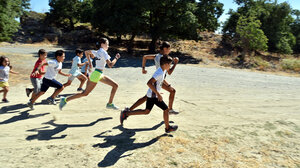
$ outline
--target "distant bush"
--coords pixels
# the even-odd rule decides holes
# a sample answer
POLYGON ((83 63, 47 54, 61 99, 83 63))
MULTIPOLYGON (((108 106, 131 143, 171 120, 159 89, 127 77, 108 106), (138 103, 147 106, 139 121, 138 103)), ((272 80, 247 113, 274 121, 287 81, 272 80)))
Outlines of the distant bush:
POLYGON ((276 45, 277 49, 279 53, 292 54, 293 52, 292 47, 295 46, 296 42, 296 38, 290 33, 286 33, 288 34, 282 36, 279 41, 276 45))
POLYGON ((283 59, 280 64, 281 68, 284 70, 292 70, 298 72, 300 71, 300 60, 298 59, 283 59))
POLYGON ((271 67, 271 64, 267 61, 264 60, 260 57, 253 57, 254 66, 260 70, 265 70, 271 67))

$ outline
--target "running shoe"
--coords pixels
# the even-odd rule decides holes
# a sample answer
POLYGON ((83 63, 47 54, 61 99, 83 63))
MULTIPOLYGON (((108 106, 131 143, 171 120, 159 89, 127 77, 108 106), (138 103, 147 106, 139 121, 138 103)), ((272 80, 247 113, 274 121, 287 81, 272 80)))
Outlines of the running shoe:
POLYGON ((33 90, 31 90, 28 88, 26 88, 26 94, 28 98, 29 96, 32 91, 33 90))
POLYGON ((49 104, 51 104, 56 105, 56 101, 51 97, 49 97, 46 99, 49 104))
POLYGON ((1 102, 8 103, 9 102, 6 98, 1 100, 3 101, 1 102))
POLYGON ((34 110, 33 103, 32 104, 30 100, 27 104, 28 107, 32 110, 34 110))
POLYGON ((165 132, 168 133, 175 131, 178 129, 178 126, 176 125, 172 126, 168 126, 170 127, 167 129, 165 127, 165 132))
POLYGON ((106 108, 111 109, 118 110, 120 108, 118 107, 112 103, 110 104, 107 103, 106 108))
POLYGON ((169 114, 171 114, 176 115, 180 113, 172 109, 170 111, 169 109, 169 114))
POLYGON ((64 98, 63 96, 60 100, 59 108, 61 111, 63 107, 67 104, 65 96, 64 98))
POLYGON ((123 125, 123 121, 127 119, 128 115, 127 117, 126 112, 128 111, 125 107, 125 109, 121 111, 120 116, 120 121, 121 125, 123 125))

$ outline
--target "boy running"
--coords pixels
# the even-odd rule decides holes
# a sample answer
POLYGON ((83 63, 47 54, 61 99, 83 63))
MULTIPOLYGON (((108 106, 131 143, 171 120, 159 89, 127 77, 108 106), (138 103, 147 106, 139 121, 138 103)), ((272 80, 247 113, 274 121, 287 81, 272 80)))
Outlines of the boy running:
MULTIPOLYGON (((163 55, 167 55, 169 54, 171 50, 171 45, 167 42, 165 41, 161 44, 160 49, 160 53, 159 53, 155 55, 146 55, 143 57, 142 66, 142 73, 145 74, 148 72, 145 69, 146 61, 149 60, 154 60, 156 68, 157 70, 160 66, 160 59, 161 59, 163 55)), ((173 109, 173 104, 176 91, 168 82, 164 80, 162 86, 162 88, 170 93, 169 98, 169 113, 172 114, 179 114, 179 112, 178 112, 173 109)), ((130 107, 129 110, 133 110, 137 107, 147 101, 147 96, 145 96, 141 98, 130 107)), ((174 59, 173 57, 174 65, 168 70, 167 71, 170 76, 173 72, 179 60, 176 56, 174 59)))
POLYGON ((147 84, 149 88, 146 97, 147 98, 146 103, 146 109, 142 110, 140 109, 131 111, 126 109, 121 111, 120 117, 120 121, 121 125, 123 125, 123 121, 129 116, 134 115, 146 115, 150 113, 154 105, 156 105, 163 110, 163 115, 165 126, 165 132, 167 133, 178 130, 176 129, 179 127, 175 125, 170 127, 169 122, 169 111, 168 106, 164 103, 163 98, 159 93, 161 89, 163 82, 164 81, 166 72, 169 70, 172 62, 172 58, 166 55, 160 59, 160 66, 156 71, 152 77, 147 83, 147 84))
POLYGON ((41 87, 41 91, 26 104, 32 109, 34 109, 33 106, 33 105, 37 99, 47 91, 49 87, 53 87, 56 88, 56 89, 53 94, 49 97, 47 99, 48 103, 56 105, 55 98, 64 88, 64 86, 59 82, 55 80, 55 76, 56 77, 58 73, 64 76, 68 76, 67 77, 71 76, 71 74, 66 74, 61 71, 62 69, 62 62, 63 62, 65 58, 65 54, 63 50, 57 50, 55 53, 55 60, 50 60, 43 64, 42 64, 36 69, 32 75, 34 76, 38 75, 40 70, 43 65, 48 65, 48 67, 44 77, 43 80, 41 87))
POLYGON ((33 76, 33 74, 38 67, 42 64, 46 63, 47 53, 44 49, 40 49, 38 52, 39 58, 36 62, 31 74, 30 77, 31 82, 34 88, 26 88, 26 94, 28 98, 31 92, 33 92, 31 98, 31 99, 36 96, 37 93, 40 92, 42 82, 42 78, 45 73, 45 65, 41 66, 39 74, 33 76))
POLYGON ((71 75, 68 79, 68 81, 64 84, 62 85, 65 87, 69 86, 75 78, 79 79, 80 83, 79 88, 78 87, 77 91, 83 91, 82 87, 87 79, 87 77, 80 72, 79 67, 83 67, 81 66, 88 64, 88 62, 81 63, 81 59, 83 56, 83 50, 79 49, 76 49, 75 54, 76 52, 76 56, 73 59, 71 68, 69 72, 71 75))

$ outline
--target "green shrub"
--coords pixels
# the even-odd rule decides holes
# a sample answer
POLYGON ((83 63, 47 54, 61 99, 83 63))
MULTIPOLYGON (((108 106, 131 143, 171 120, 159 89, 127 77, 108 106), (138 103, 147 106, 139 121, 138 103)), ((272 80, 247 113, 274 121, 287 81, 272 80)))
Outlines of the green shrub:
POLYGON ((300 60, 298 59, 283 59, 280 64, 281 68, 284 70, 292 70, 298 72, 300 71, 300 60))
POLYGON ((265 70, 271 67, 271 64, 267 61, 264 60, 260 57, 253 57, 253 60, 254 64, 257 68, 261 70, 265 70))

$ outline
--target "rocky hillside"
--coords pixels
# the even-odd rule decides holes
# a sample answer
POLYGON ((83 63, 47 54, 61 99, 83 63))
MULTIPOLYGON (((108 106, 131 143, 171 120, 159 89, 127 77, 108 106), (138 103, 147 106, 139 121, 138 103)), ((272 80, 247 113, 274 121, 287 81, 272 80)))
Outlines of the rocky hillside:
MULTIPOLYGON (((240 54, 238 51, 224 44, 222 40, 222 35, 216 34, 212 32, 200 32, 202 40, 198 41, 188 40, 170 40, 172 47, 172 56, 178 56, 180 59, 180 63, 189 64, 197 64, 217 66, 225 66, 229 67, 253 69, 265 71, 287 71, 293 73, 300 72, 300 60, 294 55, 283 55, 274 53, 262 52, 255 52, 252 56, 248 56, 245 62, 241 63, 239 58, 240 54)), ((31 12, 21 18, 21 29, 16 34, 14 38, 14 42, 25 43, 48 43, 62 45, 67 45, 75 47, 93 47, 95 42, 100 38, 100 35, 96 33, 89 25, 77 25, 74 30, 71 31, 58 28, 48 23, 47 20, 46 14, 31 12)), ((150 42, 150 39, 144 36, 135 38, 133 45, 132 52, 128 53, 129 39, 130 38, 122 37, 122 42, 118 42, 114 37, 110 37, 111 47, 110 52, 114 53, 119 52, 124 56, 135 56, 139 57, 144 54, 149 54, 147 48, 150 42)))
POLYGON ((40 42, 56 44, 71 44, 86 43, 96 41, 97 36, 89 27, 85 26, 78 26, 72 31, 66 31, 62 29, 56 27, 48 23, 46 15, 47 14, 37 13, 33 11, 29 11, 27 15, 22 16, 20 20, 21 25, 21 29, 17 32, 13 40, 16 42, 25 43, 40 43, 40 42))

